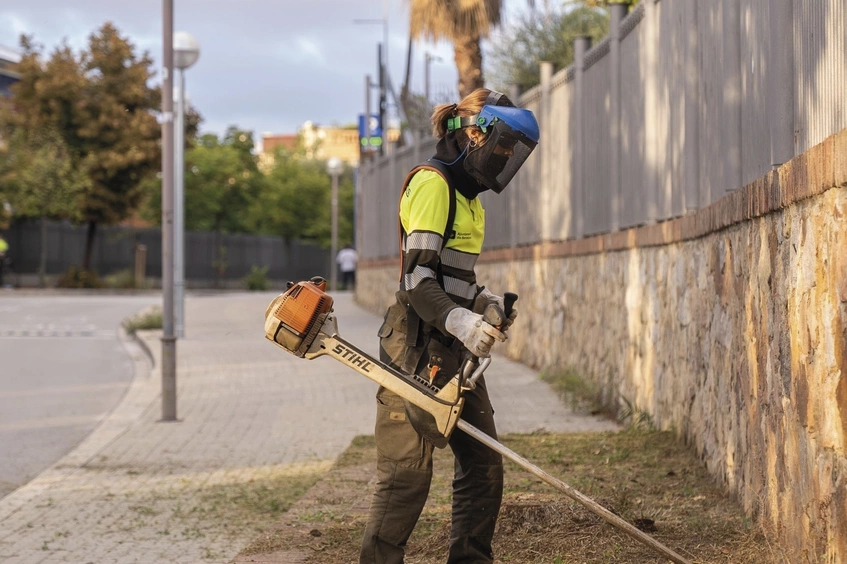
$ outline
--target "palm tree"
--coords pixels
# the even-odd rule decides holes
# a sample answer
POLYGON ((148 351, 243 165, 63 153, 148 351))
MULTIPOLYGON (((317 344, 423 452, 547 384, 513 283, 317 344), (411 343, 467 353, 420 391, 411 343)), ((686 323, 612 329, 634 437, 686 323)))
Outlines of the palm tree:
POLYGON ((458 73, 458 91, 461 99, 477 88, 483 87, 481 40, 487 37, 492 29, 500 23, 502 4, 501 0, 410 0, 410 33, 412 38, 417 39, 421 38, 434 41, 447 40, 454 44, 454 58, 458 73))

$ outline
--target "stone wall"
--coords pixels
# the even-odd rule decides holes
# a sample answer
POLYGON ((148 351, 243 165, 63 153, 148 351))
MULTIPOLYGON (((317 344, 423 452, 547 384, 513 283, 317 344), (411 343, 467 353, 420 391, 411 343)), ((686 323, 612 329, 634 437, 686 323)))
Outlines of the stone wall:
MULTIPOLYGON (((508 355, 538 369, 574 368, 603 387, 608 403, 624 398, 641 410, 649 412, 658 428, 671 429, 697 452, 710 472, 739 500, 747 512, 774 528, 790 562, 847 562, 847 221, 847 131, 842 132, 766 176, 703 210, 662 224, 576 241, 486 252, 477 268, 478 278, 495 292, 517 291, 520 314, 507 344, 508 355)), ((360 271, 357 300, 376 312, 391 302, 398 274, 396 259, 366 263, 360 271)))

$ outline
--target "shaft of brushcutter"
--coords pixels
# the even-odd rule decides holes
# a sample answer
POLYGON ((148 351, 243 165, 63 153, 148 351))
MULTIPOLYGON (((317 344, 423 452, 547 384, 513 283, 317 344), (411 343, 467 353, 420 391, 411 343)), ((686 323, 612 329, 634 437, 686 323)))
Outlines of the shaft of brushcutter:
POLYGON ((611 524, 629 535, 677 564, 691 564, 691 562, 626 521, 617 516, 577 490, 567 484, 544 471, 510 449, 465 421, 460 419, 457 423, 457 427, 478 441, 506 457, 547 483, 563 492, 568 496, 611 524))

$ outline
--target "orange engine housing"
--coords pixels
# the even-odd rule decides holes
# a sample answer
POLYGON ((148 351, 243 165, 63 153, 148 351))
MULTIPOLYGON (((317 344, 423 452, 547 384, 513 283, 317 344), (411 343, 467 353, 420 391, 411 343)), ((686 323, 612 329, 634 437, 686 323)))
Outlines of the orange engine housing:
POLYGON ((308 349, 317 331, 315 325, 318 321, 319 316, 332 311, 333 299, 325 293, 326 281, 317 277, 310 281, 302 281, 293 285, 283 294, 274 299, 266 312, 266 336, 289 351, 301 355, 308 349))

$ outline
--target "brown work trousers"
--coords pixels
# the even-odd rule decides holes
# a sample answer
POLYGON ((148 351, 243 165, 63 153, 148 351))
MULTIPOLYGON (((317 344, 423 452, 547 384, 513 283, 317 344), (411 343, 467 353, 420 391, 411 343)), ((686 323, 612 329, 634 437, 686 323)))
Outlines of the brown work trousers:
MULTIPOLYGON (((359 560, 360 564, 403 564, 406 544, 426 502, 431 484, 433 444, 418 433, 411 424, 401 397, 380 386, 376 396, 377 410, 375 433, 377 452, 377 484, 371 505, 359 560)), ((487 564, 493 562, 492 540, 503 493, 503 465, 502 456, 456 428, 448 442, 455 457, 453 492, 452 522, 447 564, 487 564)), ((466 392, 462 419, 496 439, 493 411, 484 381, 481 377, 475 390, 466 392)), ((396 369, 403 354, 405 334, 384 327, 380 330, 380 359, 396 369)), ((447 349, 440 343, 433 341, 427 345, 418 367, 426 367, 430 350, 442 357, 447 349)), ((462 349, 453 346, 449 351, 455 357, 445 361, 444 366, 459 366, 462 349)))

